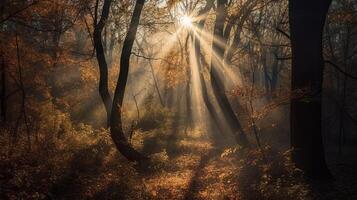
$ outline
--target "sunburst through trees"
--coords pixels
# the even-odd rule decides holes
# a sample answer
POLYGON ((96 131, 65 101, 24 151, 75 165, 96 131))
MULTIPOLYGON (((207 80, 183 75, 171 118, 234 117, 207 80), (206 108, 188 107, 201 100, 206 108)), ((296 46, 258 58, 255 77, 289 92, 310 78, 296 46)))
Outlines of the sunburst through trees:
POLYGON ((181 0, 31 0, 7 0, 0 3, 0 169, 0 199, 312 199, 353 199, 357 190, 355 182, 356 150, 356 78, 357 0, 181 0), (337 183, 331 185, 334 176, 337 183))

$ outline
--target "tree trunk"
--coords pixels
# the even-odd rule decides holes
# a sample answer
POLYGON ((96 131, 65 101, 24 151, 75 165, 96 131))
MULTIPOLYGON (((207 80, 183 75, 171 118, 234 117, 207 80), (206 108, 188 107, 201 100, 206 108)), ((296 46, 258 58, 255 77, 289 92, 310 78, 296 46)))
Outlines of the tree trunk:
POLYGON ((121 54, 120 65, 120 71, 118 80, 114 95, 113 104, 111 114, 110 129, 111 127, 111 135, 114 142, 119 151, 130 161, 141 161, 147 158, 141 154, 134 149, 129 143, 124 133, 122 121, 122 110, 123 102, 128 75, 129 71, 130 61, 130 57, 133 45, 136 35, 140 19, 141 12, 143 8, 145 0, 137 0, 134 8, 133 15, 129 27, 128 32, 125 38, 121 54))
POLYGON ((212 120, 212 122, 211 126, 217 128, 221 130, 224 130, 224 126, 223 126, 221 121, 219 118, 219 114, 210 100, 206 84, 203 74, 205 69, 204 65, 205 61, 202 55, 201 54, 201 43, 200 38, 196 36, 201 34, 199 32, 203 31, 204 25, 206 20, 207 14, 213 6, 213 1, 207 1, 207 5, 199 12, 198 16, 204 16, 197 24, 196 28, 199 30, 195 35, 194 38, 194 46, 195 52, 194 50, 196 61, 197 67, 199 71, 199 76, 201 84, 201 88, 203 100, 206 107, 212 120))
POLYGON ((221 80, 222 75, 219 71, 220 65, 222 65, 224 52, 225 51, 224 47, 220 46, 219 42, 214 42, 217 40, 219 41, 223 39, 223 34, 224 24, 227 13, 225 6, 226 6, 227 0, 217 0, 216 17, 214 28, 214 36, 215 40, 213 41, 212 48, 211 71, 210 70, 212 89, 213 87, 213 93, 216 98, 218 103, 222 109, 224 115, 231 129, 235 135, 238 143, 245 146, 248 142, 238 119, 234 112, 226 95, 222 78, 221 80))
POLYGON ((4 57, 2 57, 2 61, 1 76, 1 120, 4 124, 6 122, 7 112, 7 102, 6 93, 7 95, 6 86, 6 68, 5 61, 4 57))
POLYGON ((323 70, 324 64, 322 54, 322 34, 326 16, 331 0, 317 0, 313 1, 305 0, 289 0, 289 11, 292 53, 292 77, 291 88, 293 93, 299 89, 303 90, 303 97, 298 99, 291 99, 291 145, 294 150, 292 155, 293 159, 297 166, 305 171, 308 176, 315 178, 330 178, 330 174, 325 161, 324 148, 322 139, 321 110, 321 96, 323 77, 323 70))
POLYGON ((107 116, 107 122, 106 126, 109 127, 110 123, 111 110, 112 104, 112 100, 109 92, 108 85, 108 69, 103 46, 102 37, 102 32, 109 14, 111 2, 111 0, 105 0, 103 5, 102 14, 102 15, 97 25, 96 19, 94 22, 95 26, 94 27, 94 31, 93 35, 94 45, 96 51, 96 55, 99 67, 100 74, 99 85, 99 92, 106 110, 107 116))
MULTIPOLYGON (((275 97, 276 94, 275 93, 278 81, 278 79, 280 71, 281 61, 280 61, 277 59, 275 59, 273 63, 272 68, 270 84, 270 95, 274 97, 275 97)), ((280 51, 278 50, 277 50, 276 50, 277 52, 277 56, 280 51)))

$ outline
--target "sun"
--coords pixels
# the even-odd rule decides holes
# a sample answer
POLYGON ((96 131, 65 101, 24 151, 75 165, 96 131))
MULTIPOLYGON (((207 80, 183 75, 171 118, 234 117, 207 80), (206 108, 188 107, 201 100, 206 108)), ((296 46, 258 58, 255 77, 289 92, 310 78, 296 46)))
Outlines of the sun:
POLYGON ((187 28, 191 28, 193 26, 193 22, 192 18, 186 15, 182 15, 184 16, 180 17, 179 21, 181 25, 187 28))

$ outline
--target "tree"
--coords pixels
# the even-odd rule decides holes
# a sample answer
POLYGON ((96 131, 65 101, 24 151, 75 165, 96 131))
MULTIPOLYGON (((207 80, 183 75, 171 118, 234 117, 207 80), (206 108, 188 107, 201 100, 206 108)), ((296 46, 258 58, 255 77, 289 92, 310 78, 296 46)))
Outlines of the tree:
POLYGON ((243 26, 246 21, 250 15, 254 7, 258 4, 259 0, 249 0, 244 2, 244 3, 240 8, 238 12, 231 17, 231 22, 230 20, 231 28, 226 28, 224 33, 225 39, 226 40, 228 40, 228 38, 233 27, 231 25, 236 24, 236 29, 233 35, 232 41, 230 45, 228 46, 226 51, 226 55, 224 59, 226 64, 227 62, 229 65, 232 61, 232 59, 237 48, 241 40, 241 35, 243 31, 243 26))
POLYGON ((307 175, 317 178, 329 178, 330 174, 325 161, 324 148, 322 139, 321 110, 321 97, 323 77, 323 71, 324 63, 322 53, 322 34, 326 16, 331 0, 317 0, 313 1, 303 0, 289 0, 289 17, 291 37, 292 53, 292 73, 291 90, 295 92, 302 89, 302 97, 291 99, 291 111, 290 115, 291 119, 291 145, 293 149, 292 157, 297 166, 305 171, 307 175))
POLYGON ((4 124, 6 122, 7 112, 7 104, 6 93, 7 95, 6 86, 6 67, 4 58, 2 56, 1 73, 1 99, 0 97, 1 103, 1 107, 0 105, 1 111, 1 120, 4 124))
POLYGON ((93 35, 94 47, 96 51, 96 55, 99 67, 100 74, 99 87, 99 92, 101 97, 104 104, 107 115, 107 126, 111 125, 110 124, 110 121, 112 102, 108 87, 108 68, 102 41, 102 32, 109 15, 111 0, 104 0, 104 2, 101 16, 99 21, 97 24, 97 12, 98 8, 99 0, 96 1, 96 2, 94 18, 94 31, 93 35))
POLYGON ((194 36, 194 46, 195 52, 194 50, 196 61, 194 62, 196 62, 199 72, 200 70, 199 76, 201 84, 201 89, 203 100, 207 109, 209 113, 212 118, 212 122, 211 126, 216 127, 220 129, 224 129, 221 122, 220 121, 218 112, 214 107, 214 106, 209 97, 208 91, 205 80, 203 75, 205 60, 202 55, 201 52, 201 42, 199 36, 203 30, 207 17, 208 13, 212 8, 214 5, 214 1, 212 0, 208 0, 205 2, 207 2, 205 6, 199 11, 198 16, 201 16, 201 19, 197 22, 196 29, 199 30, 194 36))
POLYGON ((213 90, 214 96, 216 97, 217 101, 220 106, 229 125, 235 135, 238 142, 242 145, 246 145, 248 142, 240 123, 231 106, 226 94, 225 93, 225 89, 223 83, 222 76, 219 71, 220 65, 223 61, 224 51, 225 53, 225 47, 222 46, 219 41, 223 40, 224 36, 224 27, 225 21, 227 14, 226 5, 228 0, 217 0, 216 16, 216 20, 214 26, 214 40, 212 46, 212 50, 211 69, 210 73, 211 77, 211 82, 213 90))
POLYGON ((134 9, 128 31, 126 35, 122 49, 120 61, 120 71, 119 76, 117 81, 117 85, 114 93, 113 104, 111 114, 110 126, 111 130, 111 136, 115 144, 118 149, 128 160, 133 161, 141 161, 147 158, 141 154, 134 149, 129 143, 124 133, 122 119, 122 113, 124 96, 126 87, 129 70, 130 62, 130 58, 132 51, 133 43, 134 43, 138 27, 142 10, 144 5, 145 0, 137 0, 134 9))

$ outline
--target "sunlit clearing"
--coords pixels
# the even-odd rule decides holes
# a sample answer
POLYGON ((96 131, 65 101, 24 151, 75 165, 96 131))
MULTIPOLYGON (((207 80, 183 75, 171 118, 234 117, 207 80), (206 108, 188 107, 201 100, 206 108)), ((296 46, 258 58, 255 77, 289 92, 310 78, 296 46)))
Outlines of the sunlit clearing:
POLYGON ((185 15, 181 17, 180 17, 179 21, 182 26, 186 28, 192 28, 193 26, 192 22, 193 22, 192 18, 186 15, 185 15))

